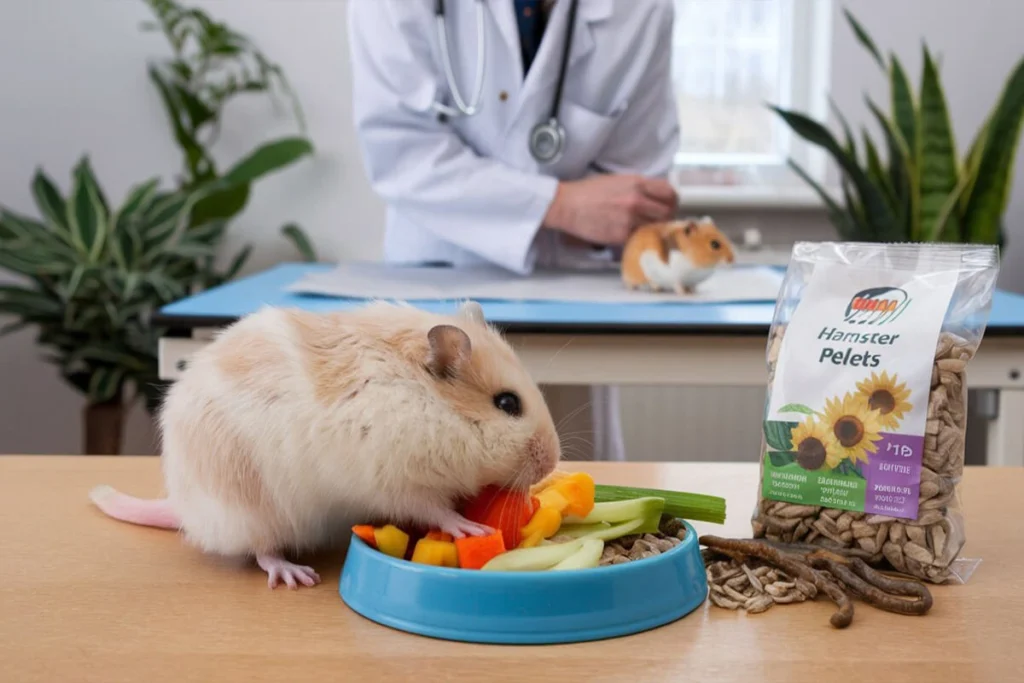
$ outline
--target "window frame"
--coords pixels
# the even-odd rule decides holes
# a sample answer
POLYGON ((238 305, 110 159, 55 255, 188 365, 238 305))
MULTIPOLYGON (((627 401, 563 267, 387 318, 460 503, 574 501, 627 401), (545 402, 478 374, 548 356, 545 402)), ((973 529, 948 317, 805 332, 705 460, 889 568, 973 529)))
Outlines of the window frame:
MULTIPOLYGON (((798 164, 816 181, 824 185, 827 181, 828 159, 823 151, 796 136, 780 118, 774 116, 773 125, 780 141, 781 155, 701 154, 677 152, 673 164, 673 178, 704 169, 736 172, 744 179, 734 184, 705 183, 698 185, 684 183, 691 202, 695 199, 707 205, 729 205, 740 204, 794 206, 816 206, 821 204, 820 198, 788 167, 787 158, 798 164), (750 171, 756 178, 750 178, 750 171)), ((785 95, 777 102, 772 103, 784 108, 793 109, 820 121, 827 120, 832 56, 833 0, 788 0, 791 4, 785 20, 786 27, 782 39, 785 52, 783 74, 785 95)))

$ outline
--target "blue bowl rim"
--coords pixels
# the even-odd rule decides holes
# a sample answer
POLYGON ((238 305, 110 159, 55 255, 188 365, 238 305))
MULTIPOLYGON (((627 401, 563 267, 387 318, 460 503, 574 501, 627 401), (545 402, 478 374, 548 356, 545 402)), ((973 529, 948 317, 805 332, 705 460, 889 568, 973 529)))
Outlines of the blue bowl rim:
POLYGON ((441 577, 457 577, 464 581, 487 580, 504 577, 508 581, 528 582, 537 580, 573 582, 582 571, 592 576, 596 571, 610 574, 634 571, 638 562, 650 567, 649 563, 670 561, 675 554, 686 552, 693 545, 698 544, 697 532, 686 519, 677 518, 687 528, 687 537, 671 549, 655 556, 625 563, 587 568, 555 571, 495 571, 469 570, 461 568, 440 567, 397 558, 372 548, 356 534, 352 533, 352 542, 360 545, 367 550, 373 550, 376 561, 382 561, 403 571, 413 571, 426 573, 441 577))

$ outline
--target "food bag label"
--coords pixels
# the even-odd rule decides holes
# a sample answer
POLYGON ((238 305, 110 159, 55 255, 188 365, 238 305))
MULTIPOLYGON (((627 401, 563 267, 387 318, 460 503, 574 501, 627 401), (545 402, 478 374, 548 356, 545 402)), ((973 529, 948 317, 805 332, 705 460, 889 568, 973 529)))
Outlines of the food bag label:
POLYGON ((920 476, 929 394, 937 340, 956 284, 956 271, 930 272, 922 262, 922 272, 876 269, 817 263, 783 334, 764 423, 767 448, 764 457, 762 494, 767 499, 911 519, 918 514, 920 476))

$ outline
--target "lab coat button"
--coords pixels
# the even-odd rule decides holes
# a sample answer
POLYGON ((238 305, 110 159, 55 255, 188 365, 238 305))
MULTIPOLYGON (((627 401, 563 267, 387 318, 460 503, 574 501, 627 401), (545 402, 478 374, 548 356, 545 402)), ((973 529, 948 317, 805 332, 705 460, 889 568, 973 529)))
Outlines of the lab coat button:
POLYGON ((503 102, 504 102, 508 99, 508 95, 507 91, 502 90, 499 94, 499 100, 503 102))

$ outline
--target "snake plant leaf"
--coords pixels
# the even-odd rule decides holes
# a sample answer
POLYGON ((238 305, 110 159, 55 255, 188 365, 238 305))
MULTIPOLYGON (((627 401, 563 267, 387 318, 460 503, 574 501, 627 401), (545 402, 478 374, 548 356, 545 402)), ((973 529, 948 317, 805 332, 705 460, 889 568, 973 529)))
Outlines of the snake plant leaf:
POLYGON ((828 100, 831 111, 842 128, 844 132, 845 150, 855 161, 858 157, 858 152, 855 139, 852 133, 851 129, 847 120, 838 107, 833 98, 829 96, 828 100))
POLYGON ((920 97, 920 157, 917 168, 920 197, 919 205, 921 237, 926 241, 960 242, 960 225, 957 217, 951 213, 946 214, 944 224, 938 221, 948 198, 958 184, 957 150, 947 105, 939 74, 931 54, 927 47, 923 47, 923 66, 920 97))
POLYGON ((895 55, 891 55, 890 82, 890 92, 893 117, 896 123, 896 128, 911 154, 910 162, 914 163, 916 158, 918 127, 916 106, 910 81, 900 61, 895 55))
POLYGON ((33 324, 31 321, 23 320, 17 320, 0 327, 0 338, 27 328, 33 324))
POLYGON ((68 273, 74 267, 65 262, 52 258, 48 251, 39 251, 35 249, 20 248, 16 251, 8 244, 0 243, 0 268, 5 269, 17 274, 32 277, 43 275, 60 275, 68 273))
POLYGON ((869 97, 865 97, 865 102, 883 132, 886 141, 889 164, 890 182, 894 190, 898 206, 894 209, 899 230, 889 239, 903 241, 913 239, 911 231, 912 225, 912 213, 914 209, 913 196, 914 191, 913 176, 913 168, 908 159, 909 155, 905 142, 896 130, 895 126, 869 97))
POLYGON ((32 182, 32 193, 39 212, 52 230, 60 234, 70 243, 70 237, 68 228, 66 203, 56 186, 40 167, 36 172, 32 182))
POLYGON ((148 71, 149 77, 159 93, 176 140, 183 151, 188 165, 195 175, 207 174, 212 172, 213 162, 203 146, 190 131, 184 119, 187 110, 172 85, 166 80, 157 67, 150 65, 148 71))
POLYGON ((899 204, 896 196, 896 192, 891 183, 891 179, 883 165, 876 146, 866 130, 862 130, 863 144, 864 144, 868 176, 883 190, 891 207, 898 208, 899 204))
POLYGON ((816 192, 826 207, 831 221, 836 228, 841 239, 848 241, 856 239, 858 235, 858 227, 853 221, 849 213, 835 201, 821 185, 816 181, 794 160, 788 159, 788 166, 816 192))
POLYGON ((305 232, 297 224, 291 223, 284 226, 281 231, 284 236, 290 240, 297 250, 305 262, 317 262, 317 256, 314 247, 305 232))
POLYGON ((1024 59, 1021 59, 1007 80, 987 127, 985 142, 978 161, 977 174, 963 219, 965 239, 972 242, 992 244, 999 242, 1001 231, 1001 219, 1008 203, 1014 164, 1024 116, 1024 59))
POLYGON ((184 296, 185 290, 181 283, 159 271, 146 272, 143 277, 144 281, 154 290, 162 302, 170 302, 184 296))
POLYGON ((861 44, 873 57, 883 71, 887 70, 885 62, 880 51, 868 33, 861 24, 857 21, 849 10, 844 8, 844 14, 847 21, 858 40, 861 44))
POLYGON ((772 109, 777 112, 795 133, 807 141, 828 151, 852 183, 864 208, 865 219, 871 230, 868 237, 875 240, 890 241, 897 239, 900 232, 895 216, 886 202, 883 192, 868 177, 855 161, 849 157, 829 131, 819 123, 802 114, 772 106, 772 109))
POLYGON ((977 132, 964 158, 961 170, 961 176, 966 178, 967 183, 961 195, 959 205, 959 212, 962 217, 966 212, 976 179, 981 156, 981 151, 984 147, 991 118, 991 112, 977 132))
POLYGON ((910 215, 909 238, 916 241, 920 236, 919 200, 920 135, 918 117, 912 88, 907 74, 898 58, 893 54, 890 58, 890 88, 892 115, 895 122, 895 131, 898 139, 902 141, 905 152, 904 161, 910 185, 910 215))
POLYGON ((108 226, 106 212, 94 188, 95 184, 87 159, 83 159, 75 169, 73 188, 70 201, 67 205, 66 214, 72 241, 82 254, 91 262, 96 263, 103 251, 108 226))
POLYGON ((88 385, 88 395, 91 402, 96 403, 102 403, 115 399, 122 389, 125 372, 123 368, 117 367, 99 366, 94 369, 88 385))

